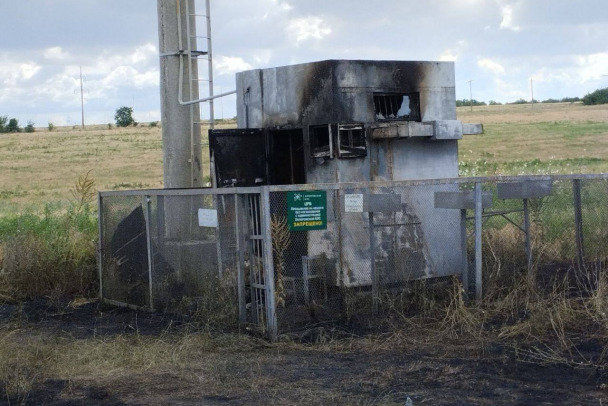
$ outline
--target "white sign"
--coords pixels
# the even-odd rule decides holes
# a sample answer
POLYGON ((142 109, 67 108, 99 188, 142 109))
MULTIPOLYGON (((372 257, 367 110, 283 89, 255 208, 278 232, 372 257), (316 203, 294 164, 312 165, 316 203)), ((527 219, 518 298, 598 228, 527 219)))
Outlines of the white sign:
POLYGON ((363 213, 363 194, 345 194, 344 201, 345 212, 358 213, 363 213))
POLYGON ((204 227, 214 227, 214 228, 218 226, 218 221, 217 210, 211 209, 198 209, 198 220, 199 226, 204 227))

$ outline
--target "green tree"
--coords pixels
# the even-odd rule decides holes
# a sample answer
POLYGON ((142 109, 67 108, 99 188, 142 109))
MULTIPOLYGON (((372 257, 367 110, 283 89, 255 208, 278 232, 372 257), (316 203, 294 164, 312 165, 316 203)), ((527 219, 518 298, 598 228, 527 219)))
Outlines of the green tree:
POLYGON ((15 118, 11 118, 8 123, 6 127, 6 132, 20 132, 21 130, 17 119, 15 118))
POLYGON ((114 117, 116 122, 116 127, 126 127, 134 124, 135 122, 132 115, 134 110, 130 107, 123 106, 117 109, 114 117))
POLYGON ((0 133, 3 133, 8 131, 7 129, 8 117, 6 116, 0 116, 0 133))

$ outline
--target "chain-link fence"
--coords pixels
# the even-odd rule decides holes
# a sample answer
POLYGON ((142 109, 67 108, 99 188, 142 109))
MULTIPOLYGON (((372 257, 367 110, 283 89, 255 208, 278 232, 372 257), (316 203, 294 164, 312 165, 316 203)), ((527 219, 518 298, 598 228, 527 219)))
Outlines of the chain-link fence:
POLYGON ((357 321, 371 323, 394 311, 405 312, 412 308, 415 291, 447 283, 456 274, 471 295, 482 296, 484 285, 500 283, 500 277, 519 271, 548 274, 557 268, 601 268, 608 253, 605 243, 608 232, 608 176, 600 175, 558 176, 448 179, 443 180, 276 186, 250 188, 100 192, 100 274, 102 298, 106 301, 149 309, 199 313, 207 320, 225 324, 248 323, 273 337, 279 333, 306 328, 321 322, 357 321))

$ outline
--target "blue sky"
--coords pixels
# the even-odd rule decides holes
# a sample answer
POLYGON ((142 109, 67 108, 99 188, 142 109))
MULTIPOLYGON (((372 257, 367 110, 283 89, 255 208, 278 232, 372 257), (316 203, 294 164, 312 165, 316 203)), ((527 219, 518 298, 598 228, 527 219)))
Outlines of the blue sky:
MULTIPOLYGON (((530 79, 534 80, 534 97, 540 99, 580 96, 601 87, 608 87, 608 11, 604 0, 386 0, 380 2, 353 0, 211 0, 215 61, 216 93, 234 89, 234 73, 242 70, 329 59, 455 60, 457 99, 469 98, 468 80, 472 80, 473 96, 476 100, 505 102, 530 98, 530 79)), ((0 9, 3 20, 0 30, 0 114, 18 118, 23 125, 31 119, 37 126, 80 124, 79 69, 81 65, 84 79, 86 123, 112 123, 115 110, 122 105, 133 106, 136 119, 141 122, 159 120, 157 0, 23 0, 2 2, 0 9)), ((235 115, 234 97, 216 103, 216 116, 231 117, 235 115)), ((197 1, 201 13, 203 3, 197 1)))

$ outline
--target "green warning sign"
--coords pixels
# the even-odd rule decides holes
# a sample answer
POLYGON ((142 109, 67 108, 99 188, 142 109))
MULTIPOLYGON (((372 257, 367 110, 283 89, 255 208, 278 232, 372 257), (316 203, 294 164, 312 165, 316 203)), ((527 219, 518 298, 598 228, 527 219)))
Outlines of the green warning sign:
POLYGON ((288 193, 287 197, 288 211, 288 217, 289 229, 293 231, 327 229, 327 202, 326 191, 294 191, 288 193))

